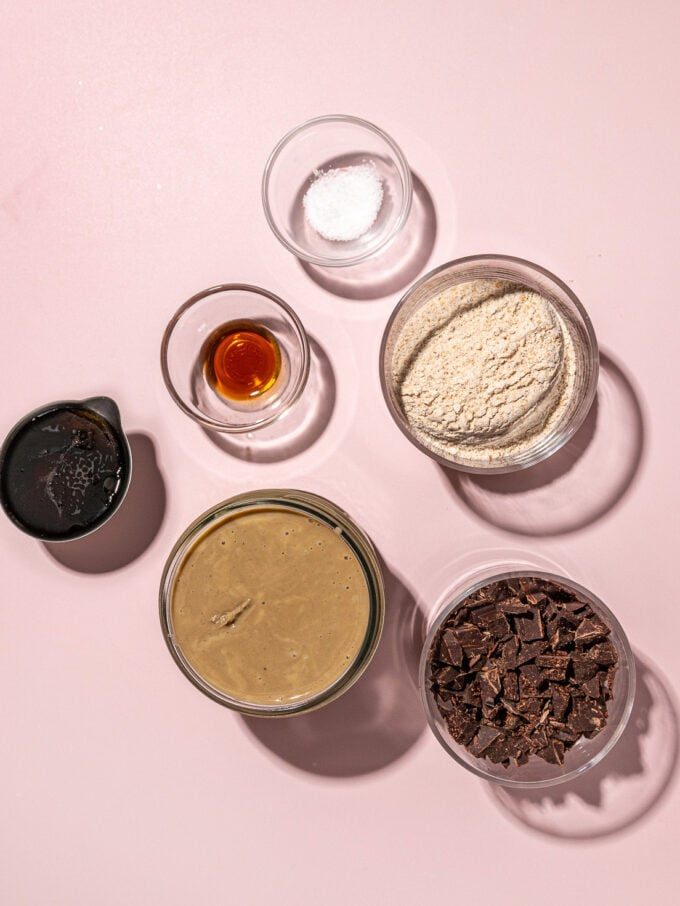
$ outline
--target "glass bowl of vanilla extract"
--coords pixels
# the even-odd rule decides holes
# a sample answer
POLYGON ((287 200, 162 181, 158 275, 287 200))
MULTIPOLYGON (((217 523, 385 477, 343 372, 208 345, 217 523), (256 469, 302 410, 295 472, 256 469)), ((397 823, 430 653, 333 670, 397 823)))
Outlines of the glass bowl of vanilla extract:
POLYGON ((167 325, 161 344, 161 366, 164 380, 171 397, 183 412, 208 430, 237 434, 249 433, 272 423, 287 413, 300 397, 306 384, 310 365, 309 343, 303 326, 293 309, 283 300, 267 290, 247 284, 222 284, 199 292, 182 305, 167 325))

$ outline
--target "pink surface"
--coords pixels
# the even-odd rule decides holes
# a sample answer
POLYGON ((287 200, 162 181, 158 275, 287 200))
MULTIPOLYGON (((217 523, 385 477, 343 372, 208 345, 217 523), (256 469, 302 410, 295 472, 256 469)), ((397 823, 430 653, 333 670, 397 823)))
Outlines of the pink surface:
POLYGON ((138 474, 116 530, 84 546, 48 551, 0 518, 0 644, 3 805, 0 829, 1 900, 9 906, 157 904, 413 904, 437 898, 463 903, 482 894, 507 904, 676 903, 679 788, 673 782, 678 727, 672 690, 680 681, 677 573, 678 448, 677 337, 678 152, 679 12, 674 3, 345 2, 2 3, 0 54, 1 433, 27 410, 53 399, 106 393, 118 400, 134 447, 138 474), (389 624, 379 657, 356 689, 313 719, 249 724, 200 695, 177 670, 161 639, 155 599, 162 562, 178 534, 200 511, 239 490, 288 485, 321 492, 347 508, 372 536, 389 569, 389 624), (449 761, 426 729, 409 676, 416 607, 427 617, 450 584, 476 568, 510 559, 547 564, 590 587, 616 611, 641 659, 640 692, 631 728, 604 765, 568 789, 522 797, 492 790, 449 761), (473 481, 446 474, 411 447, 388 418, 376 377, 382 327, 402 288, 421 268, 477 252, 504 252, 535 260, 565 279, 587 305, 605 354, 597 412, 559 460, 514 480, 473 481), (382 280, 306 272, 270 235, 260 207, 259 180, 268 151, 286 130, 306 118, 330 111, 364 115, 395 136, 425 187, 400 248, 406 266, 382 280), (176 409, 163 388, 158 363, 159 336, 174 309, 195 291, 227 280, 260 283, 291 302, 318 343, 316 381, 288 448, 221 449, 176 409))

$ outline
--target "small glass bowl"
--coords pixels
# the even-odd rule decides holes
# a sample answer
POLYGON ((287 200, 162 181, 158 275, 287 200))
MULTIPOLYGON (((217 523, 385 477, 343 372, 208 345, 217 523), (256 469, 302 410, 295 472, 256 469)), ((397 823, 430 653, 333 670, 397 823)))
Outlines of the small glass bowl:
POLYGON ((488 781, 513 788, 544 788, 571 780, 598 764, 610 751, 622 735, 633 708, 636 681, 634 656, 624 630, 614 615, 604 603, 591 592, 573 581, 552 573, 525 568, 487 576, 459 592, 438 612, 424 642, 419 667, 419 682, 421 698, 429 725, 437 740, 452 758, 471 772, 488 781), (434 639, 440 627, 454 610, 470 595, 487 585, 499 581, 527 576, 550 580, 574 590, 612 630, 609 638, 615 647, 619 657, 612 697, 608 703, 608 718, 605 727, 592 739, 582 738, 565 753, 564 765, 553 765, 534 756, 523 766, 495 764, 485 759, 475 757, 453 739, 438 709, 428 682, 429 667, 428 654, 434 639))
POLYGON ((180 669, 193 684, 214 701, 243 714, 258 717, 285 717, 316 710, 344 694, 359 678, 370 662, 378 646, 384 622, 385 597, 382 573, 375 550, 369 538, 345 512, 325 498, 305 491, 283 489, 268 489, 244 493, 218 504, 197 518, 183 533, 171 551, 162 574, 159 597, 160 619, 164 638, 171 654, 180 669), (334 683, 324 690, 308 698, 282 705, 265 705, 233 698, 204 679, 189 663, 175 639, 172 618, 172 605, 174 581, 185 557, 199 539, 227 518, 260 509, 281 509, 303 514, 332 529, 346 542, 362 567, 368 591, 370 612, 365 639, 354 660, 334 683))
POLYGON ((382 250, 396 236, 407 220, 412 200, 412 180, 409 166, 401 150, 389 135, 373 124, 357 117, 342 115, 328 115, 311 119, 288 132, 274 148, 265 166, 262 185, 262 197, 265 215, 271 229, 284 246, 297 257, 318 266, 326 267, 355 265, 382 250), (309 226, 304 215, 303 198, 318 171, 362 164, 372 162, 383 182, 384 195, 381 209, 373 226, 358 239, 349 241, 333 241, 325 239, 309 226))
POLYGON ((182 411, 206 428, 219 432, 239 434, 252 431, 272 423, 290 409, 303 392, 308 376, 310 364, 309 343, 304 329, 293 309, 277 296, 259 287, 243 284, 225 284, 212 287, 195 295, 183 304, 166 326, 161 345, 161 365, 164 381, 172 398, 182 411), (214 331, 229 322, 251 322, 264 327, 273 335, 279 346, 281 355, 281 367, 279 375, 271 389, 253 400, 229 402, 212 388, 205 377, 203 357, 205 343, 214 331))
POLYGON ((386 325, 380 351, 380 377, 384 397, 391 415, 399 428, 416 447, 443 466, 470 473, 487 474, 504 474, 527 468, 549 457, 567 443, 584 421, 596 394, 599 370, 598 346, 592 323, 582 304, 568 286, 551 273, 540 266, 519 258, 490 254, 461 258, 445 264, 429 272, 407 291, 395 308, 386 325), (478 279, 501 279, 524 286, 538 293, 553 304, 569 330, 573 341, 576 358, 576 377, 574 390, 569 404, 561 418, 549 433, 538 437, 534 444, 518 452, 510 452, 487 463, 476 458, 452 454, 447 457, 425 445, 413 432, 401 407, 392 364, 395 350, 402 329, 415 312, 434 297, 453 286, 478 279))

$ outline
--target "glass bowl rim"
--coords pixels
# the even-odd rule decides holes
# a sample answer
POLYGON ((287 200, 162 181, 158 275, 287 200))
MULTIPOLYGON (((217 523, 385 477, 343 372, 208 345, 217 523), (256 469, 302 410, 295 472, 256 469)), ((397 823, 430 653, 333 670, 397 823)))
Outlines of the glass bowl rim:
POLYGON ((573 780, 601 762, 619 741, 628 723, 634 704, 636 689, 636 667, 634 654, 626 634, 617 617, 599 597, 576 581, 561 575, 544 570, 524 568, 491 574, 483 578, 478 578, 464 589, 454 595, 450 603, 444 604, 435 615, 424 640, 418 667, 418 683, 421 702, 431 732, 448 755, 467 770, 484 780, 506 787, 518 789, 535 789, 551 787, 573 780), (573 589, 603 613, 613 632, 617 636, 624 655, 628 672, 628 688, 627 697, 620 719, 611 736, 604 746, 583 765, 564 774, 543 780, 533 781, 520 780, 493 775, 481 768, 466 761, 441 736, 435 724, 435 706, 427 686, 427 657, 434 638, 443 621, 470 595, 487 585, 499 581, 528 576, 549 580, 573 589))
POLYGON ((476 475, 496 475, 507 474, 527 469, 547 459, 557 452, 574 436, 585 420, 592 406, 597 390, 599 375, 599 348, 597 338, 588 312, 571 288, 549 270, 531 261, 515 256, 500 254, 486 253, 458 258, 444 263, 427 272, 406 290, 390 314, 383 333, 379 354, 379 368, 382 393, 389 412, 397 427, 416 448, 445 468, 476 475), (391 399, 385 367, 385 353, 391 330, 398 314, 414 293, 426 282, 444 271, 476 264, 485 264, 490 262, 513 265, 531 270, 553 282, 570 300, 582 321, 588 340, 588 353, 592 366, 592 371, 577 417, 572 419, 544 450, 538 452, 525 462, 486 466, 458 463, 441 455, 422 444, 408 428, 402 415, 394 405, 391 399))
POLYGON ((268 225, 276 237, 287 250, 299 258, 314 265, 324 267, 337 267, 352 266, 367 260, 386 248, 396 237, 405 224, 411 209, 413 193, 413 182, 410 167, 404 154, 399 146, 390 135, 373 123, 360 117, 344 114, 328 114, 311 118, 289 130, 277 143, 270 154, 264 168, 261 186, 261 193, 263 208, 268 225), (285 147, 301 133, 313 126, 334 122, 343 122, 364 128, 372 132, 385 142, 392 152, 398 164, 404 187, 404 196, 401 207, 392 227, 377 245, 357 255, 345 258, 335 259, 308 253, 287 238, 279 228, 273 215, 269 202, 269 187, 274 166, 285 147))
POLYGON ((162 375, 168 393, 179 408, 192 419, 206 428, 220 433, 243 434, 272 424, 284 415, 300 397, 306 385, 309 374, 311 358, 309 343, 305 329, 299 317, 290 305, 274 293, 256 285, 243 283, 229 283, 214 285, 193 295, 179 307, 166 326, 161 340, 160 358, 162 375), (264 297, 282 311, 291 324, 300 345, 302 362, 291 396, 284 404, 271 415, 257 421, 242 425, 231 425, 215 420, 196 411, 187 404, 175 386, 170 375, 168 364, 168 350, 173 333, 186 312, 196 304, 211 295, 233 292, 247 292, 264 297))
POLYGON ((331 501, 315 493, 295 489, 269 488, 245 492, 219 502, 194 519, 177 539, 164 564, 159 589, 159 613, 163 637, 173 659, 186 678, 197 688, 215 702, 242 714, 253 717, 278 718, 310 713, 341 696, 360 678, 372 660, 381 638, 385 615, 385 596, 384 579, 378 556, 370 538, 350 515, 331 501), (283 508, 313 515, 327 525, 331 522, 342 527, 341 535, 359 561, 365 576, 369 599, 369 620, 365 638, 354 660, 330 686, 304 701, 278 706, 249 703, 232 697, 213 686, 194 669, 183 655, 179 646, 174 644, 171 619, 172 585, 177 569, 191 547, 201 535, 225 516, 245 511, 261 505, 283 508))

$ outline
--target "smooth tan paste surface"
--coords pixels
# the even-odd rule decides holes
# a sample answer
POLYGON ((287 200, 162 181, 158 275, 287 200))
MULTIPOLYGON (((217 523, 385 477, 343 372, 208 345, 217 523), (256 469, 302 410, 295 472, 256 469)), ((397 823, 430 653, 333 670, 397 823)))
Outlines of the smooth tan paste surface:
POLYGON ((172 620, 176 644, 195 671, 213 686, 233 697, 254 704, 286 704, 305 699, 328 688, 355 659, 366 636, 369 618, 369 592, 361 565, 342 537, 330 528, 302 514, 272 507, 233 516, 202 536, 191 549, 179 569, 172 595, 172 620))

